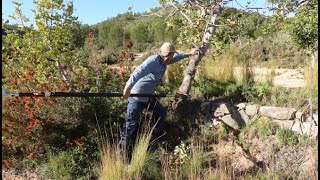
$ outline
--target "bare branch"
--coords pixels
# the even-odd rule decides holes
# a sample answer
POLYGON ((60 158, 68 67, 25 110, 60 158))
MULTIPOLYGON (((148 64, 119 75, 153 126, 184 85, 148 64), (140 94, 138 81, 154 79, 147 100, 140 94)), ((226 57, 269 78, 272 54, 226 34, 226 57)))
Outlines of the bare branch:
POLYGON ((159 17, 164 17, 164 16, 160 14, 164 14, 163 13, 166 9, 168 6, 166 5, 158 11, 156 11, 156 12, 145 15, 141 15, 141 17, 144 16, 144 17, 151 16, 155 15, 159 17))
POLYGON ((193 25, 193 22, 190 17, 180 10, 180 8, 179 8, 171 1, 170 0, 171 5, 184 16, 191 25, 193 25))
POLYGON ((205 6, 204 6, 196 0, 188 0, 187 3, 188 3, 192 6, 201 8, 205 8, 205 6))
POLYGON ((177 9, 174 9, 169 15, 169 17, 173 16, 173 14, 174 16, 177 11, 177 9))

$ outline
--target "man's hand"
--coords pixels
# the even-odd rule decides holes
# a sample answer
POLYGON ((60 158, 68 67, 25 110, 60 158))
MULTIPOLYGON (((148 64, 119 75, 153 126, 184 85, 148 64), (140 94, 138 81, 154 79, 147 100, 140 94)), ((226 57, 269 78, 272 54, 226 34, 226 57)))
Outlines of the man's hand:
POLYGON ((131 92, 130 93, 131 89, 129 87, 125 87, 123 91, 123 95, 122 98, 126 99, 130 96, 131 92))
POLYGON ((192 51, 189 52, 189 56, 191 56, 198 55, 200 51, 200 49, 198 48, 194 48, 190 50, 192 51))

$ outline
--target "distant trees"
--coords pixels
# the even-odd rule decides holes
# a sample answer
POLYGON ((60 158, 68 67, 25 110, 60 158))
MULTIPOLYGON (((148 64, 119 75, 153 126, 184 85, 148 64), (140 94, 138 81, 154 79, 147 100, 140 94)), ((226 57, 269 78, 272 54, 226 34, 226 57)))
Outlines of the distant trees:
POLYGON ((215 36, 214 36, 212 41, 215 46, 215 48, 219 49, 224 47, 231 42, 235 42, 239 37, 246 37, 250 38, 255 39, 261 35, 262 35, 262 28, 263 23, 268 19, 262 15, 258 13, 247 12, 235 9, 236 8, 226 8, 222 13, 220 17, 220 25, 216 32, 215 36))
POLYGON ((131 13, 126 13, 117 16, 117 17, 107 20, 97 25, 98 35, 98 42, 106 49, 111 48, 116 51, 120 50, 124 43, 126 39, 131 39, 134 43, 134 49, 138 51, 142 51, 147 49, 151 47, 155 43, 161 43, 164 41, 169 41, 173 42, 177 39, 179 32, 179 27, 168 27, 164 20, 159 17, 150 16, 134 15, 131 13))
POLYGON ((141 22, 140 22, 136 24, 131 28, 130 34, 130 38, 135 42, 144 43, 152 43, 154 41, 153 34, 154 33, 151 28, 151 25, 147 23, 141 22))
POLYGON ((312 52, 312 66, 316 65, 315 64, 315 60, 317 55, 318 43, 318 1, 316 0, 308 0, 303 4, 299 6, 297 10, 298 10, 295 16, 289 25, 289 31, 294 41, 299 46, 304 49, 308 50, 312 52))
POLYGON ((123 28, 119 25, 115 24, 116 25, 111 26, 107 37, 107 43, 109 47, 113 48, 117 48, 123 46, 124 40, 124 32, 123 28))

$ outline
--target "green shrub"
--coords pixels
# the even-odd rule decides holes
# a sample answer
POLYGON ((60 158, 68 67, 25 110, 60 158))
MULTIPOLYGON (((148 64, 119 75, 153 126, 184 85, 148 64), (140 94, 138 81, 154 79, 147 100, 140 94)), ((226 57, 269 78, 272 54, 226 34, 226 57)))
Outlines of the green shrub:
POLYGON ((225 90, 224 95, 225 96, 233 100, 234 101, 239 101, 243 100, 243 96, 241 92, 242 90, 242 85, 233 82, 227 85, 225 90))
POLYGON ((308 136, 304 135, 300 135, 293 131, 289 129, 281 129, 277 132, 276 136, 278 141, 279 141, 280 145, 299 145, 303 146, 310 145, 314 144, 311 142, 313 142, 308 136))
POLYGON ((57 179, 68 179, 91 178, 95 178, 97 175, 94 162, 90 157, 90 153, 86 152, 86 148, 79 147, 77 146, 61 152, 55 155, 51 154, 48 158, 47 172, 48 178, 57 179))
POLYGON ((281 145, 287 145, 285 144, 292 145, 296 145, 300 142, 299 141, 298 135, 291 130, 289 129, 280 129, 277 133, 277 138, 281 145))
POLYGON ((194 89, 193 94, 199 97, 203 96, 203 97, 208 99, 214 97, 226 97, 231 99, 235 101, 239 101, 243 99, 243 97, 241 94, 242 85, 237 83, 233 80, 223 81, 217 81, 211 78, 206 77, 204 76, 200 76, 198 80, 194 83, 194 89))
POLYGON ((246 83, 242 86, 242 90, 241 94, 247 102, 250 102, 262 104, 266 103, 267 99, 270 95, 272 87, 272 84, 270 83, 255 83, 257 84, 250 83, 246 83))
POLYGON ((255 137, 257 137, 263 139, 267 136, 274 135, 276 134, 278 127, 270 118, 266 117, 261 117, 248 126, 245 127, 241 132, 241 137, 247 136, 251 139, 255 137))
POLYGON ((145 164, 143 168, 143 179, 150 179, 159 180, 163 179, 161 169, 161 165, 159 161, 159 156, 160 156, 158 151, 154 151, 156 152, 152 152, 145 154, 147 155, 145 164))
POLYGON ((58 154, 59 155, 49 157, 48 167, 47 172, 48 177, 54 179, 71 179, 71 176, 73 168, 76 165, 71 155, 66 152, 62 152, 58 154))
POLYGON ((309 100, 311 98, 313 111, 317 111, 318 107, 318 89, 316 88, 293 88, 289 89, 284 87, 273 87, 271 91, 271 95, 267 97, 267 101, 269 105, 271 105, 281 107, 291 107, 299 109, 300 108, 305 108, 305 105, 308 104, 309 100))

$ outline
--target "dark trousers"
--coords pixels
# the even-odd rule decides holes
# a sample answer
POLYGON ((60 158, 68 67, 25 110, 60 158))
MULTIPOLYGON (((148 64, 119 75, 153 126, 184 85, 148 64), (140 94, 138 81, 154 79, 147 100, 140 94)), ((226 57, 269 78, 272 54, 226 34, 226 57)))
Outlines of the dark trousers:
POLYGON ((152 132, 151 142, 156 139, 160 136, 162 135, 162 131, 164 127, 164 123, 166 119, 167 113, 167 109, 161 105, 161 103, 155 98, 150 98, 149 102, 141 102, 137 101, 131 97, 129 97, 128 100, 127 113, 126 117, 126 121, 123 125, 120 135, 120 139, 119 144, 120 151, 123 151, 126 147, 133 134, 136 129, 142 113, 144 109, 148 109, 147 110, 152 112, 151 125, 152 128, 155 124, 155 126, 152 132))

